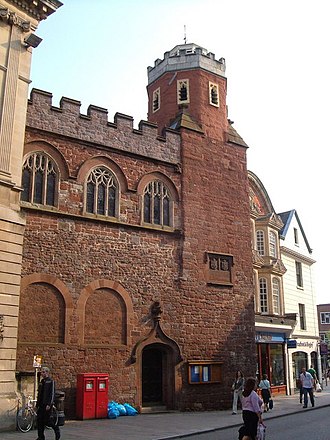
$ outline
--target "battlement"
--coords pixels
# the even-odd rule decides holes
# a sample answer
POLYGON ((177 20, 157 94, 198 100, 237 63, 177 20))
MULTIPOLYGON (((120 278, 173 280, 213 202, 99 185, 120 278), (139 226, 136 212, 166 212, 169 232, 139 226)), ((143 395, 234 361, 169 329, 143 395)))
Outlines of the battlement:
POLYGON ((53 94, 42 90, 32 89, 28 103, 27 120, 27 126, 87 142, 91 142, 154 159, 176 164, 180 162, 180 149, 181 143, 180 134, 170 129, 165 130, 164 137, 158 136, 158 125, 147 121, 140 121, 138 130, 133 128, 134 118, 120 113, 115 114, 113 123, 108 121, 108 110, 94 105, 89 105, 86 115, 80 113, 81 102, 76 100, 65 97, 61 98, 59 107, 53 106, 52 102, 53 94))
POLYGON ((152 83, 166 72, 199 68, 203 69, 220 76, 225 77, 226 66, 225 59, 220 57, 219 61, 215 59, 215 54, 209 52, 204 48, 191 42, 190 44, 184 44, 175 46, 172 50, 164 53, 164 60, 159 59, 155 60, 154 67, 148 67, 148 84, 152 83))

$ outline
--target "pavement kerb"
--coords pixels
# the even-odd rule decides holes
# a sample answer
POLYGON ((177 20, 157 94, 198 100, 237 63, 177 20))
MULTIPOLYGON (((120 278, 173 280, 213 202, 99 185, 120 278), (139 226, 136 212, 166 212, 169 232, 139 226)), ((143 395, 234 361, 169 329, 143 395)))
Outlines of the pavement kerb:
MULTIPOLYGON (((156 440, 173 440, 177 439, 188 438, 200 434, 204 434, 221 431, 226 429, 238 427, 242 426, 243 422, 241 421, 240 423, 236 423, 216 428, 199 430, 185 434, 181 434, 172 436, 161 437, 156 440)), ((302 406, 296 410, 291 410, 285 413, 279 414, 274 414, 270 413, 267 418, 267 420, 279 418, 289 416, 287 415, 297 414, 302 412, 302 406)), ((325 407, 329 407, 330 403, 322 404, 316 407, 312 408, 313 407, 303 409, 307 411, 313 410, 314 411, 325 407)), ((267 421, 264 422, 267 424, 267 421)))

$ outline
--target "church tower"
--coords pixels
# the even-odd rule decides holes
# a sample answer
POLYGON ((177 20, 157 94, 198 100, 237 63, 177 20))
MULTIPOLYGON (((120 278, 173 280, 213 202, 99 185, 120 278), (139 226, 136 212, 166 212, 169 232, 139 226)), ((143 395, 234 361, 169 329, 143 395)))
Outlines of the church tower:
MULTIPOLYGON (((181 174, 181 203, 183 222, 180 287, 182 298, 188 298, 184 310, 186 321, 193 323, 193 330, 184 336, 187 347, 193 347, 193 340, 205 348, 205 353, 199 353, 199 358, 206 362, 212 358, 222 364, 222 377, 228 377, 242 365, 246 366, 245 374, 253 376, 256 363, 255 350, 253 273, 250 217, 246 155, 247 145, 234 129, 227 116, 225 62, 224 58, 216 59, 214 54, 195 44, 182 44, 164 54, 164 60, 157 59, 153 67, 148 67, 148 120, 157 124, 161 134, 167 128, 179 131, 181 138, 181 163, 179 167, 181 174), (209 346, 208 331, 217 342, 213 347, 209 346), (208 303, 207 307, 200 306, 208 303)), ((196 357, 196 353, 188 349, 187 357, 196 357)))

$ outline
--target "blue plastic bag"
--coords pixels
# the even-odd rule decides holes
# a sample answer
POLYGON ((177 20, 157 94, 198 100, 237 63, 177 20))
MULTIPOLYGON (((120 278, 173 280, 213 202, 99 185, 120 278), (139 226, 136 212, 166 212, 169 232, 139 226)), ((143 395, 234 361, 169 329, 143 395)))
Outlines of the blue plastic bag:
POLYGON ((114 419, 120 416, 120 413, 117 407, 117 406, 116 402, 113 401, 108 403, 108 408, 107 417, 110 419, 114 419))
POLYGON ((134 416, 138 414, 138 411, 133 407, 127 403, 124 403, 124 406, 126 410, 127 415, 130 416, 134 416))
POLYGON ((120 416, 126 416, 127 414, 127 412, 125 406, 122 404, 117 403, 117 408, 119 412, 120 416))

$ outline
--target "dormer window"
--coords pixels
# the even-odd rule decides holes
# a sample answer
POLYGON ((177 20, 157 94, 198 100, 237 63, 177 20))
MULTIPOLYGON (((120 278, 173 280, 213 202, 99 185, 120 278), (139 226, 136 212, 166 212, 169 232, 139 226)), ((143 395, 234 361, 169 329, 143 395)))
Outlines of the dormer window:
POLYGON ((187 79, 183 80, 178 80, 177 83, 177 100, 178 104, 188 103, 190 102, 189 97, 189 80, 187 79))
POLYGON ((209 82, 209 103, 214 106, 219 107, 219 92, 218 85, 213 83, 209 82))
POLYGON ((153 106, 153 112, 156 112, 160 107, 160 87, 153 92, 153 100, 152 98, 153 106))

